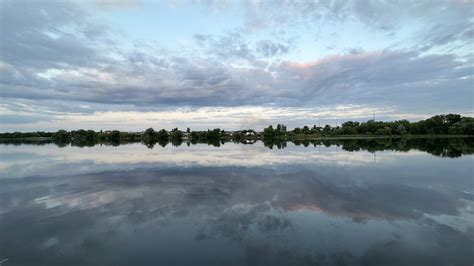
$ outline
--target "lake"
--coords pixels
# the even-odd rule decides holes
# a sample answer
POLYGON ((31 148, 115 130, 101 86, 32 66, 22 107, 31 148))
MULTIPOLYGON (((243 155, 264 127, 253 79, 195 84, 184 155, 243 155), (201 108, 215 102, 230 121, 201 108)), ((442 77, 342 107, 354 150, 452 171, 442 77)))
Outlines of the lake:
POLYGON ((403 140, 345 140, 270 144, 258 141, 252 145, 237 143, 162 145, 145 145, 138 143, 115 145, 56 145, 51 142, 0 144, 0 261, 2 266, 17 265, 431 265, 474 265, 474 197, 473 174, 474 145, 472 139, 437 139, 403 140))

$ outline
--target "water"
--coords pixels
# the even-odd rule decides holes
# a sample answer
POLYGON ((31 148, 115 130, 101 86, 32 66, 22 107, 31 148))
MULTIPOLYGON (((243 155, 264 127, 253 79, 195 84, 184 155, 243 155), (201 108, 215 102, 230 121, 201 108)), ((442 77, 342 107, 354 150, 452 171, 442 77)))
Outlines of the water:
POLYGON ((139 143, 116 146, 99 145, 84 147, 66 145, 62 147, 49 143, 38 145, 1 145, 0 180, 0 260, 5 266, 14 265, 474 265, 474 202, 472 141, 437 140, 410 142, 379 140, 375 142, 344 141, 295 145, 289 142, 284 149, 266 147, 260 142, 250 145, 227 143, 218 147, 206 144, 154 147, 150 149, 139 143))

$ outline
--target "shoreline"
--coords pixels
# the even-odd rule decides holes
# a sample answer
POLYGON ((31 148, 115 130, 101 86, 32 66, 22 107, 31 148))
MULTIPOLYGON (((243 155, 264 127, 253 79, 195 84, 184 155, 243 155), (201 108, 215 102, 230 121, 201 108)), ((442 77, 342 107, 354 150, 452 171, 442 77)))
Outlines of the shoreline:
MULTIPOLYGON (((324 136, 320 135, 316 136, 308 135, 299 135, 287 138, 276 138, 272 141, 280 141, 319 140, 346 139, 418 139, 422 138, 427 139, 438 139, 448 138, 452 139, 457 138, 474 138, 474 135, 466 135, 439 134, 435 135, 348 135, 328 136, 324 136)), ((0 138, 0 141, 16 140, 31 141, 37 141, 52 140, 52 137, 30 137, 26 138, 0 138)), ((264 139, 260 137, 256 138, 243 138, 241 139, 254 140, 259 140, 263 141, 264 139)), ((225 139, 228 141, 232 141, 232 139, 225 139)), ((182 140, 186 140, 188 138, 182 138, 182 140)))

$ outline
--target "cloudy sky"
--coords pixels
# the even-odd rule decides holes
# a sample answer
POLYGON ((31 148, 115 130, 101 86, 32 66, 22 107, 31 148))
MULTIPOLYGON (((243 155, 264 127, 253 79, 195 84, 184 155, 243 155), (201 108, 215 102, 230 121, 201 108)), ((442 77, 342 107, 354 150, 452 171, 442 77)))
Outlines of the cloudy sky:
POLYGON ((149 127, 170 129, 174 127, 200 129, 219 127, 227 129, 260 128, 271 123, 284 123, 291 127, 309 124, 336 124, 346 120, 368 120, 374 112, 378 120, 402 119, 419 120, 435 114, 453 112, 473 116, 474 81, 474 1, 337 1, 192 1, 98 0, 44 1, 0 0, 0 131, 56 130, 60 128, 73 129, 77 128, 139 130, 149 127))

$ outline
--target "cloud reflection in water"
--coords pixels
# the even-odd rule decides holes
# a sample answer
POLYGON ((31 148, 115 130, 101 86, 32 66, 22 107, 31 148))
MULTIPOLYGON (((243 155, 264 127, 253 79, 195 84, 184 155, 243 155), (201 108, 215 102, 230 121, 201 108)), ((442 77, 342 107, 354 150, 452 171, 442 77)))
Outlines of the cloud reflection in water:
POLYGON ((63 264, 140 265, 160 264, 171 265, 319 265, 410 265, 414 260, 419 265, 472 265, 472 251, 474 238, 472 184, 472 159, 470 155, 454 159, 446 159, 415 151, 404 153, 389 151, 377 153, 379 159, 374 163, 372 154, 362 151, 348 152, 336 147, 318 149, 298 147, 281 150, 269 150, 261 146, 226 145, 219 148, 210 147, 149 149, 134 145, 115 147, 71 148, 17 146, 2 148, 3 165, 0 194, 0 253, 13 265, 63 264), (46 162, 49 157, 51 165, 38 166, 37 162, 46 162), (27 168, 10 177, 14 169, 27 168), (16 156, 14 160, 8 160, 8 156, 16 156))

